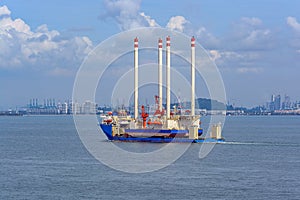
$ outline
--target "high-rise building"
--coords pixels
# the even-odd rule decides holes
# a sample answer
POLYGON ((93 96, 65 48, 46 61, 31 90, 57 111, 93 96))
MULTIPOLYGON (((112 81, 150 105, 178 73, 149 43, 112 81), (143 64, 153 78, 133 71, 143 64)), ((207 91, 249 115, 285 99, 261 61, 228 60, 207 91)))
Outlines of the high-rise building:
POLYGON ((71 102, 69 105, 68 110, 69 108, 69 112, 67 113, 71 114, 75 114, 73 115, 80 114, 81 113, 81 109, 79 103, 75 102, 71 102))
POLYGON ((68 104, 69 103, 65 102, 61 104, 61 114, 68 114, 68 104))
POLYGON ((278 95, 275 97, 274 104, 274 109, 276 110, 280 110, 281 108, 281 97, 282 96, 278 95))
POLYGON ((294 109, 300 109, 300 102, 296 101, 293 106, 294 109))
POLYGON ((267 103, 267 107, 269 110, 270 111, 274 111, 275 109, 275 95, 272 95, 271 97, 271 101, 267 103))
POLYGON ((287 95, 285 95, 284 102, 282 104, 282 109, 284 110, 288 110, 292 108, 290 97, 287 95))
POLYGON ((272 95, 271 98, 271 102, 274 102, 275 100, 275 95, 272 95))
POLYGON ((82 113, 85 114, 95 114, 96 112, 96 107, 97 109, 96 103, 89 101, 85 101, 82 106, 82 113))

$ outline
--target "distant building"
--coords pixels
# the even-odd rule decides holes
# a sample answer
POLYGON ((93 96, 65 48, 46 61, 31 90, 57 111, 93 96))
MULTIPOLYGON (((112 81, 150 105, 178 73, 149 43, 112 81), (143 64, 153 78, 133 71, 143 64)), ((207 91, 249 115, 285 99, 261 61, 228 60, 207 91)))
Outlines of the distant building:
POLYGON ((271 95, 271 101, 269 102, 274 102, 275 100, 275 95, 271 95))
POLYGON ((273 112, 275 109, 275 95, 271 95, 271 99, 270 100, 272 101, 268 102, 266 107, 267 107, 269 111, 273 112))
POLYGON ((275 106, 274 101, 273 102, 269 102, 267 103, 267 107, 269 110, 270 111, 274 111, 275 110, 275 106))
POLYGON ((296 101, 293 105, 293 109, 300 109, 300 102, 296 101))
POLYGON ((282 104, 282 109, 284 110, 288 110, 292 109, 292 106, 290 98, 288 95, 285 95, 285 98, 282 104))
POLYGON ((76 114, 74 115, 78 114, 81 114, 81 108, 79 104, 80 103, 75 102, 71 102, 70 104, 69 102, 68 109, 68 113, 71 114, 76 114))
POLYGON ((281 97, 282 96, 278 95, 275 97, 274 104, 274 109, 276 110, 280 110, 281 108, 281 97))
POLYGON ((61 114, 68 114, 68 109, 69 107, 67 102, 63 102, 65 103, 62 103, 61 112, 61 114))
POLYGON ((82 114, 95 114, 97 111, 97 107, 96 103, 89 101, 85 101, 82 106, 82 114))
POLYGON ((26 113, 29 114, 42 115, 55 114, 59 114, 60 112, 58 108, 55 104, 55 100, 54 99, 50 100, 47 100, 47 104, 45 100, 44 99, 44 104, 39 104, 37 98, 33 98, 35 99, 30 99, 30 102, 26 109, 26 113))
POLYGON ((58 102, 56 105, 55 101, 56 102, 54 98, 44 99, 44 103, 39 105, 37 97, 32 99, 30 99, 29 104, 25 107, 24 112, 27 114, 43 115, 54 114, 75 114, 73 115, 82 114, 96 114, 97 112, 97 104, 94 102, 87 100, 83 103, 82 104, 75 102, 66 101, 63 103, 58 102))

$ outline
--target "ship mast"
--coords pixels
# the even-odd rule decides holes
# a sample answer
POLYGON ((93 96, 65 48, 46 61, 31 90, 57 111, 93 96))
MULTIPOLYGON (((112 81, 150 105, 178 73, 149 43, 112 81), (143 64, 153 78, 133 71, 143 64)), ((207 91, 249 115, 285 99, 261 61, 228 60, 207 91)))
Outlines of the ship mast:
POLYGON ((191 39, 191 116, 195 116, 195 39, 193 36, 191 39))
POLYGON ((159 107, 158 107, 160 112, 162 112, 163 109, 162 104, 162 40, 163 39, 159 38, 158 45, 158 101, 159 101, 158 103, 159 107))
POLYGON ((170 119, 170 97, 171 99, 170 92, 170 61, 170 37, 169 35, 166 39, 166 113, 167 111, 166 115, 167 119, 170 119))
POLYGON ((134 119, 137 120, 138 118, 138 113, 139 115, 138 110, 138 39, 137 36, 134 40, 134 119))

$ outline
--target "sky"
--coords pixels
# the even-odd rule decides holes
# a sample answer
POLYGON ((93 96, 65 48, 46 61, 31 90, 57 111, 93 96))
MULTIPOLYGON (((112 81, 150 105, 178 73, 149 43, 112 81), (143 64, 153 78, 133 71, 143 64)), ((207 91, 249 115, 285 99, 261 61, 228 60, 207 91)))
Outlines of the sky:
MULTIPOLYGON (((239 106, 251 107, 257 105, 261 105, 270 100, 272 94, 289 95, 293 101, 300 101, 299 75, 300 71, 300 0, 253 0, 249 1, 231 0, 190 0, 186 1, 120 0, 108 1, 92 0, 86 1, 54 0, 50 1, 30 0, 0 0, 0 108, 15 107, 27 104, 31 98, 54 98, 58 101, 64 101, 71 98, 73 85, 76 73, 87 54, 100 43, 113 35, 124 31, 142 27, 161 27, 181 32, 190 36, 195 36, 197 41, 204 47, 218 67, 223 78, 228 102, 239 106)), ((100 104, 108 103, 100 100, 100 104)))

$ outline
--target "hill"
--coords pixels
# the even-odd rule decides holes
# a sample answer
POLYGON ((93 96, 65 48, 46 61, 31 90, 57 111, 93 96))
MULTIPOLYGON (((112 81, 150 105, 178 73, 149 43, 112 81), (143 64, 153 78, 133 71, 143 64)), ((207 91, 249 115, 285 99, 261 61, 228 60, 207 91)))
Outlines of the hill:
MULTIPOLYGON (((216 100, 209 99, 203 98, 198 98, 197 100, 196 98, 195 105, 196 109, 216 110, 226 110, 226 106, 225 104, 220 102, 216 100)), ((190 102, 182 102, 181 105, 184 108, 190 108, 190 102)), ((170 104, 172 108, 175 104, 176 106, 176 107, 180 106, 179 103, 170 104)))

